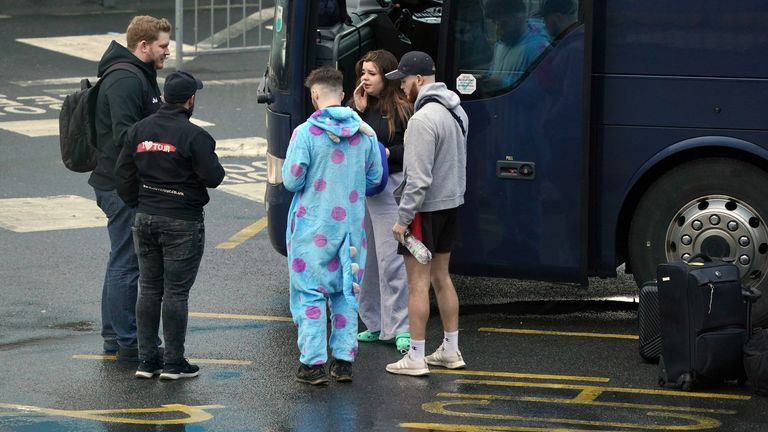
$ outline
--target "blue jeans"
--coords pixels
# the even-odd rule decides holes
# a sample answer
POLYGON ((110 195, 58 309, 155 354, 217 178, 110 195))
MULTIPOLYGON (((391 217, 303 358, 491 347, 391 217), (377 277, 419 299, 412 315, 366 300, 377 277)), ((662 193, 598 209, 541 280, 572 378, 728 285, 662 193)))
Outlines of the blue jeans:
POLYGON ((134 240, 139 262, 140 274, 140 290, 137 306, 139 355, 142 360, 155 360, 158 356, 156 340, 160 322, 162 316, 165 349, 164 360, 166 364, 180 364, 184 358, 184 345, 187 326, 189 292, 195 280, 203 253, 205 232, 203 221, 189 221, 160 216, 137 213, 133 229, 134 240))
POLYGON ((136 311, 139 271, 138 263, 133 244, 131 228, 135 214, 135 210, 127 206, 120 198, 115 190, 105 191, 94 189, 97 203, 108 219, 108 230, 110 241, 110 252, 103 285, 101 305, 102 319, 102 337, 106 340, 115 339, 121 348, 137 348, 136 311))

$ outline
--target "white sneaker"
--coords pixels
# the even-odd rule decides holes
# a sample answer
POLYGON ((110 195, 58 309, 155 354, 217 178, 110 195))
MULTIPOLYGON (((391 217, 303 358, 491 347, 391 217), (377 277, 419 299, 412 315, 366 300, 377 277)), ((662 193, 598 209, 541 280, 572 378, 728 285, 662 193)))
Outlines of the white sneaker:
POLYGON ((430 373, 428 366, 424 359, 420 360, 412 360, 407 353, 397 362, 386 365, 386 371, 395 374, 414 376, 424 376, 430 373))
POLYGON ((426 363, 430 365, 439 366, 450 369, 457 369, 465 367, 466 365, 460 352, 446 352, 442 344, 433 354, 425 357, 426 363))

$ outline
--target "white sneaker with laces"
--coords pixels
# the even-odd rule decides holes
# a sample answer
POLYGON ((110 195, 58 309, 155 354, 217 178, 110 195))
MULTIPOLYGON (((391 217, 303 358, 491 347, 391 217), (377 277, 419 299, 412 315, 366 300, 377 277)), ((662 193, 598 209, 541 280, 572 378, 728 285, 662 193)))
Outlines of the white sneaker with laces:
POLYGON ((386 371, 395 374, 414 376, 424 376, 430 373, 428 366, 424 359, 420 360, 412 360, 407 353, 402 359, 397 362, 386 365, 386 371))
POLYGON ((457 369, 464 368, 466 365, 460 352, 446 352, 442 344, 433 354, 425 357, 426 363, 430 365, 439 366, 449 369, 457 369))

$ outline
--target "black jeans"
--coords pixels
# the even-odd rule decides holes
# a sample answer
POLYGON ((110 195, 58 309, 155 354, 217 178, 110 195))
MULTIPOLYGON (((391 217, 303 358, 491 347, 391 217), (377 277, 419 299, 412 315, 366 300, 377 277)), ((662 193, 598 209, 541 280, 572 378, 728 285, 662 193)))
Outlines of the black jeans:
POLYGON ((189 221, 160 216, 137 213, 133 228, 134 242, 139 264, 139 295, 136 307, 139 353, 141 360, 154 360, 158 355, 156 340, 162 311, 163 332, 165 343, 165 351, 164 360, 166 364, 178 364, 184 360, 184 346, 188 317, 188 303, 189 293, 197 274, 203 253, 205 232, 203 221, 189 221))

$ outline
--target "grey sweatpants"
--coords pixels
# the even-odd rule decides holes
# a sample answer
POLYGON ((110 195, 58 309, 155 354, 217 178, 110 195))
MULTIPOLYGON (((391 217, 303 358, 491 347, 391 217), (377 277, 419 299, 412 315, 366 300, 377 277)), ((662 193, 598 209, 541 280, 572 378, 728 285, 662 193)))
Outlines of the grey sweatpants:
POLYGON ((398 334, 408 331, 408 296, 407 279, 403 257, 397 254, 397 243, 392 234, 392 228, 398 219, 397 213, 398 207, 394 199, 393 191, 403 180, 403 172, 390 174, 386 189, 376 196, 366 198, 365 232, 368 243, 365 272, 359 298, 359 312, 363 322, 369 331, 380 331, 380 340, 390 340, 398 334))

